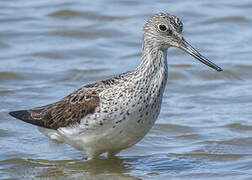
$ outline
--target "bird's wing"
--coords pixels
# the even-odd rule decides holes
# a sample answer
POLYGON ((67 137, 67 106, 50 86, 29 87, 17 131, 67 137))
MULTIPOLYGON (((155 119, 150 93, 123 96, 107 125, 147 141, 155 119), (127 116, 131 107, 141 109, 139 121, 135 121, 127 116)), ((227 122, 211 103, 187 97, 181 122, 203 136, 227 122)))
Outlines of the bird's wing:
POLYGON ((91 86, 89 87, 85 87, 81 88, 59 101, 55 103, 40 107, 28 110, 14 111, 10 112, 10 115, 25 122, 33 124, 39 126, 52 129, 57 129, 61 127, 65 127, 73 124, 80 123, 80 120, 86 115, 94 112, 95 108, 99 106, 100 99, 98 95, 99 91, 91 86))

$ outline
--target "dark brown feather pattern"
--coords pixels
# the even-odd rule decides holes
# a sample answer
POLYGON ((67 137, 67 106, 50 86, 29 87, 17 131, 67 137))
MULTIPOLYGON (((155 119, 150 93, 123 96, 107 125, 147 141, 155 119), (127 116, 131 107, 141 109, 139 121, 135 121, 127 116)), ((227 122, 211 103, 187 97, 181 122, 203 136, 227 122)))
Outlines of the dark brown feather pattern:
POLYGON ((89 113, 93 113, 95 109, 99 104, 100 100, 98 94, 100 91, 96 88, 83 88, 79 89, 61 100, 55 103, 40 107, 27 110, 18 111, 10 112, 10 116, 11 115, 16 118, 35 125, 47 128, 53 129, 57 129, 61 127, 65 127, 73 124, 80 123, 80 120, 89 113))

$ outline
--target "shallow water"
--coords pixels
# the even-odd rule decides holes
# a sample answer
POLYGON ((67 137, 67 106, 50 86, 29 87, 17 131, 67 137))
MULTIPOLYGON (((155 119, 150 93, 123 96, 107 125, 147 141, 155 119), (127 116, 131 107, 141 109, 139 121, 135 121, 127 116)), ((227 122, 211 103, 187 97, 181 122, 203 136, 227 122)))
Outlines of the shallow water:
POLYGON ((250 0, 238 1, 233 0, 219 1, 179 1, 163 0, 144 2, 137 0, 127 1, 123 0, 115 1, 94 1, 90 2, 58 0, 30 1, 13 0, 0 2, 0 179, 184 179, 252 179, 252 78, 252 56, 251 52, 252 40, 251 24, 252 4, 250 0), (224 72, 219 73, 201 64, 190 56, 177 49, 168 49, 169 78, 163 101, 162 110, 156 124, 143 140, 131 148, 124 150, 114 159, 101 159, 87 162, 83 160, 83 153, 63 144, 57 144, 47 139, 33 126, 14 119, 8 115, 8 111, 44 105, 58 100, 79 87, 135 68, 140 62, 142 27, 146 20, 152 15, 161 11, 168 12, 181 18, 184 23, 184 35, 186 39, 208 58, 223 68, 224 72))

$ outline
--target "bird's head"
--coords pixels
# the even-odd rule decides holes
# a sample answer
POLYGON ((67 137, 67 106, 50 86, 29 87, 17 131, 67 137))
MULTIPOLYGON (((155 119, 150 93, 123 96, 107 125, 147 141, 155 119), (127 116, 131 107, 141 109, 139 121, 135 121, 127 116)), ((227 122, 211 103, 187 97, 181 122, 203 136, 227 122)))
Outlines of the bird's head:
POLYGON ((148 47, 148 45, 156 47, 163 50, 167 50, 170 47, 176 47, 188 53, 203 63, 218 71, 222 71, 222 69, 213 63, 203 56, 196 50, 184 39, 182 34, 183 30, 183 25, 179 18, 175 16, 169 14, 163 13, 158 13, 150 18, 144 27, 144 42, 148 47))

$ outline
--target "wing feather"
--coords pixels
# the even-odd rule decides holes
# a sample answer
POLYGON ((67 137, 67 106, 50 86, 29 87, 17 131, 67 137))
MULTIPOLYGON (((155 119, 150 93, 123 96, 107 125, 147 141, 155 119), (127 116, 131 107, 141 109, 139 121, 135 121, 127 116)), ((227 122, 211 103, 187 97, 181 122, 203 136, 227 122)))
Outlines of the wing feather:
POLYGON ((23 121, 39 126, 52 129, 57 129, 61 127, 65 127, 76 123, 80 123, 81 119, 86 115, 94 112, 95 108, 99 106, 100 99, 99 98, 97 89, 93 88, 85 88, 85 87, 78 90, 59 101, 55 103, 40 107, 34 108, 29 110, 13 111, 9 113, 12 116, 23 121))

